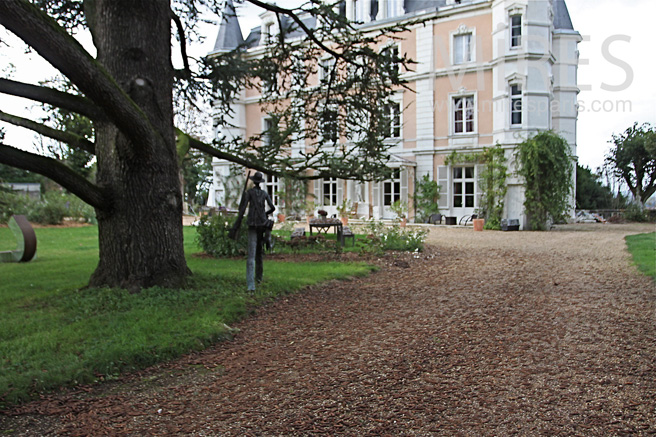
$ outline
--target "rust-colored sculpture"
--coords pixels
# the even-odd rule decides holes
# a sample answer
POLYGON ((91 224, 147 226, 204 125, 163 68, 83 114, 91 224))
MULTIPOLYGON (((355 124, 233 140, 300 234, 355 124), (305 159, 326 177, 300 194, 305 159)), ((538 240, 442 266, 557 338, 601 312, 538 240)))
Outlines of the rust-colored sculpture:
POLYGON ((0 252, 0 262, 27 262, 32 260, 36 256, 37 242, 35 232, 30 224, 24 215, 13 215, 9 221, 8 225, 16 237, 17 241, 17 250, 0 252))

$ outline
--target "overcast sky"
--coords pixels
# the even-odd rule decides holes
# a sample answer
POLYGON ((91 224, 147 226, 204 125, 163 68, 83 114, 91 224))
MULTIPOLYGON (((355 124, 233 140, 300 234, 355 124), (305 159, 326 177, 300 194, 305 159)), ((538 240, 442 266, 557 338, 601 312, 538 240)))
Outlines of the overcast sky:
MULTIPOLYGON (((620 133, 635 122, 656 124, 656 85, 652 80, 656 71, 656 59, 654 55, 654 18, 656 14, 656 0, 634 0, 630 2, 620 2, 616 0, 566 0, 574 26, 585 39, 579 45, 580 57, 579 76, 578 80, 581 91, 579 95, 580 110, 578 122, 578 154, 580 163, 594 169, 603 164, 603 160, 613 133, 620 133)), ((0 46, 0 76, 10 63, 18 66, 13 77, 17 80, 34 83, 41 79, 53 76, 54 72, 36 54, 24 55, 22 47, 17 50, 0 46)), ((8 127, 7 144, 29 149, 34 141, 22 129, 8 127)), ((259 23, 257 7, 243 7, 238 11, 243 33, 259 23)), ((23 113, 22 108, 33 107, 33 103, 0 95, 0 110, 23 113)), ((212 50, 217 30, 217 25, 207 27, 207 41, 193 49, 199 56, 212 50)), ((300 0, 279 0, 278 4, 286 7, 301 4, 300 0)))

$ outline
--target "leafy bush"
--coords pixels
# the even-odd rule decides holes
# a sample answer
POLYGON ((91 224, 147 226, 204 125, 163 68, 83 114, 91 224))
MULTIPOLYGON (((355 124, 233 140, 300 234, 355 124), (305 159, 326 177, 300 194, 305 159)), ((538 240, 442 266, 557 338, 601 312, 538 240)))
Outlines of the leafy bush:
POLYGON ((33 199, 26 196, 5 191, 0 191, 0 223, 7 223, 12 215, 25 215, 29 221, 42 224, 53 225, 62 223, 65 217, 71 217, 77 219, 82 219, 88 223, 97 223, 94 209, 74 195, 57 192, 50 192, 45 195, 42 200, 33 199))
POLYGON ((416 193, 413 199, 414 201, 417 212, 417 217, 422 221, 426 222, 432 214, 436 214, 439 213, 439 209, 438 202, 440 198, 440 190, 441 188, 436 181, 432 180, 428 175, 424 175, 421 179, 417 181, 416 193))
POLYGON ((32 207, 29 211, 27 217, 29 221, 43 224, 54 225, 62 223, 64 218, 68 215, 67 203, 67 196, 52 192, 45 195, 43 201, 34 203, 32 207))
POLYGON ((384 222, 371 219, 365 226, 365 231, 370 237, 372 243, 371 248, 381 251, 387 250, 410 251, 419 251, 423 250, 425 242, 428 232, 424 229, 414 229, 399 226, 397 222, 388 227, 384 222))
POLYGON ((197 228, 197 242, 204 252, 215 257, 224 257, 244 255, 247 253, 248 235, 248 229, 247 220, 242 220, 241 227, 236 240, 232 240, 228 236, 229 231, 232 227, 237 217, 229 217, 223 214, 219 214, 211 217, 203 216, 197 228))
POLYGON ((624 217, 627 221, 638 222, 645 222, 649 221, 649 217, 646 209, 636 202, 633 202, 627 206, 624 212, 624 217))
POLYGON ((27 215, 31 207, 30 205, 34 202, 28 196, 19 195, 7 190, 0 190, 0 223, 5 224, 8 222, 12 215, 27 215))

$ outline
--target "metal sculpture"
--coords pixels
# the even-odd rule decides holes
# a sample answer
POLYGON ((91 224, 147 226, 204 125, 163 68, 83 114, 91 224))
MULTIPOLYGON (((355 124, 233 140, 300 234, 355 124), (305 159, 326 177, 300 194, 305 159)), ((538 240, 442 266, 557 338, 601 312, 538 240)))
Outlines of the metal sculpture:
POLYGON ((0 262, 28 262, 35 258, 37 246, 37 240, 34 230, 24 215, 15 215, 10 218, 8 225, 17 239, 17 246, 16 250, 10 251, 4 251, 0 252, 0 262))

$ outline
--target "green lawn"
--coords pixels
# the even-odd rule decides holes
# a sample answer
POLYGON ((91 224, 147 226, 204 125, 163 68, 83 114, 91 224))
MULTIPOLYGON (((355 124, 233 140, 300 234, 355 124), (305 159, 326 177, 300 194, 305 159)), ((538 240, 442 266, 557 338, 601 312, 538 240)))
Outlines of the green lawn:
POLYGON ((632 254, 633 260, 640 271, 656 280, 656 232, 627 236, 626 240, 629 252, 632 254))
MULTIPOLYGON (((265 261, 265 280, 254 297, 245 292, 245 259, 218 260, 192 256, 200 251, 195 241, 195 228, 185 228, 185 248, 189 266, 194 273, 190 287, 184 290, 150 289, 135 295, 116 289, 83 289, 98 261, 97 227, 78 228, 48 228, 36 229, 38 244, 37 259, 29 263, 10 263, 0 264, 0 400, 0 409, 31 398, 38 393, 65 386, 111 378, 124 371, 141 368, 204 347, 225 337, 228 333, 224 324, 230 324, 247 315, 250 308, 274 296, 295 291, 304 286, 326 280, 367 274, 372 268, 362 263, 294 263, 265 261)), ((0 228, 0 250, 15 249, 15 240, 9 228, 0 228)))

